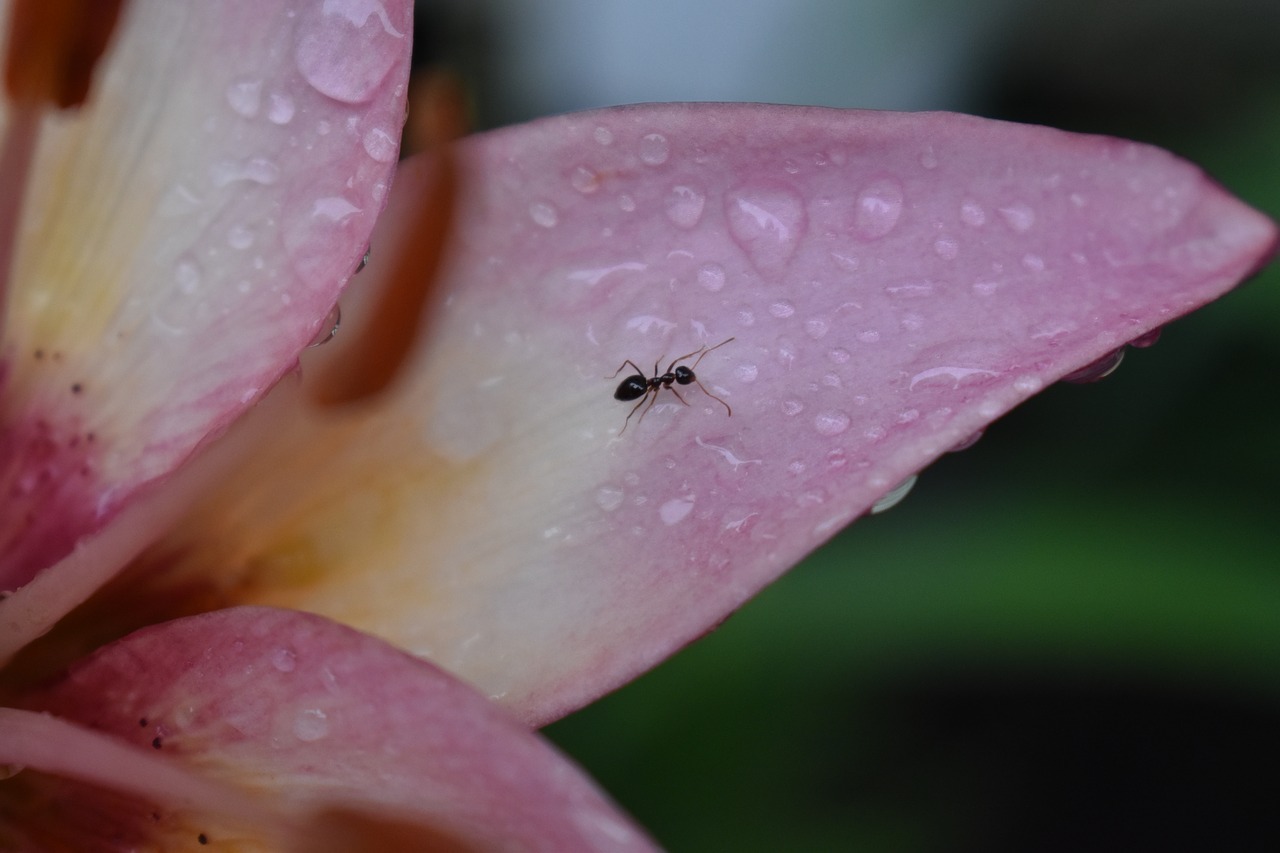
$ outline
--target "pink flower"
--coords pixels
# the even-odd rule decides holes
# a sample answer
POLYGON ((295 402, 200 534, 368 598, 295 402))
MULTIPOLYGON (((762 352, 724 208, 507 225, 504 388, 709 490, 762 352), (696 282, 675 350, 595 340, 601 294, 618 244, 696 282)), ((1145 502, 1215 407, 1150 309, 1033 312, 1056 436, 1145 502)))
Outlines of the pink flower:
POLYGON ((468 139, 446 155, 407 160, 387 197, 401 115, 409 25, 407 4, 329 1, 292 15, 275 1, 193 12, 155 0, 133 3, 83 119, 41 140, 8 294, 0 481, 7 502, 0 517, 0 654, 23 650, 6 674, 15 710, 0 715, 0 762, 29 765, 0 789, 38 807, 8 832, 28 847, 94 836, 125 848, 157 833, 209 841, 256 833, 275 843, 335 846, 370 830, 539 849, 643 849, 648 842, 547 746, 435 666, 466 680, 528 726, 552 720, 632 678, 709 628, 904 480, 1027 397, 1228 290, 1274 251, 1275 227, 1172 155, 1137 144, 943 114, 908 115, 757 106, 634 107, 556 118, 468 139), (422 342, 402 361, 368 354, 394 336, 367 320, 405 288, 427 293, 422 342), (407 263, 426 236, 414 223, 457 182, 446 254, 438 274, 407 263), (385 199, 369 265, 343 299, 344 334, 303 358, 303 378, 280 381, 309 340, 329 333, 328 311, 359 260, 385 199), (387 370, 380 393, 349 394, 351 364, 387 370), (32 683, 80 657, 61 682, 32 683), (634 393, 614 393, 635 372, 634 393))

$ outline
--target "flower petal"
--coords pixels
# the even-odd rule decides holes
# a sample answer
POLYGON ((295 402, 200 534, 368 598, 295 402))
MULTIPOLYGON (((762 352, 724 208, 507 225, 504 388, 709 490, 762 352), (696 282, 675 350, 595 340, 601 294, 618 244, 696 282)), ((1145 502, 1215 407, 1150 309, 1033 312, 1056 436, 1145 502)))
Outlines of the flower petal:
MULTIPOLYGON (((477 694, 429 665, 369 637, 315 616, 260 608, 242 608, 185 619, 141 631, 93 655, 56 686, 29 699, 33 706, 171 759, 176 766, 208 777, 207 786, 232 784, 256 796, 282 825, 305 833, 311 816, 320 812, 346 833, 374 826, 385 819, 428 836, 466 842, 469 849, 648 850, 650 843, 556 752, 477 694)), ((225 837, 226 814, 193 815, 189 807, 170 811, 136 810, 143 830, 172 823, 185 832, 196 826, 210 838, 225 837)), ((76 804, 54 799, 45 806, 75 816, 76 804)), ((311 842, 290 849, 317 849, 311 842)), ((258 826, 270 836, 276 827, 258 826)))
MULTIPOLYGON (((383 406, 314 413, 283 405, 275 436, 148 559, 230 600, 282 604, 325 613, 390 639, 472 681, 532 723, 545 722, 627 680, 703 632, 906 478, 1041 388, 1224 292, 1257 267, 1276 244, 1275 227, 1173 155, 1133 143, 943 114, 910 115, 749 106, 634 107, 552 119, 471 139, 458 150, 463 190, 453 251, 432 315, 432 341, 383 406), (687 352, 701 385, 660 390, 642 421, 613 397, 624 358, 647 377, 687 352), (700 348, 733 338, 698 361, 700 348)), ((404 169, 368 275, 394 250, 394 223, 430 164, 404 169)))
POLYGON ((279 379, 319 327, 360 257, 382 205, 396 158, 409 56, 410 2, 323 3, 296 10, 284 0, 239 0, 209 5, 138 0, 130 5, 85 109, 73 117, 51 119, 41 141, 21 227, 0 367, 3 431, 0 441, 0 491, 6 502, 0 521, 0 590, 16 589, 118 513, 142 484, 164 477, 279 379))

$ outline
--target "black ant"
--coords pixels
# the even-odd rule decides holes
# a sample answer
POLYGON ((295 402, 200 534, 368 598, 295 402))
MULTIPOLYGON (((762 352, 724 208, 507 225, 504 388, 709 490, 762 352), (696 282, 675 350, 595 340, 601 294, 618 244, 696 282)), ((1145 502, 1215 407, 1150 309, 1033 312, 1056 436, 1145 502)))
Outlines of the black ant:
POLYGON ((648 400, 648 405, 641 414, 639 422, 656 401, 659 391, 664 388, 670 390, 683 405, 689 405, 673 386, 695 384, 708 396, 724 405, 730 417, 733 412, 727 403, 707 390, 697 378, 694 370, 705 355, 734 340, 730 338, 710 348, 704 344, 700 349, 674 359, 663 374, 658 372, 661 359, 656 360, 652 377, 646 378, 643 372, 635 363, 628 359, 609 378, 615 378, 628 364, 637 372, 625 378, 616 389, 613 398, 622 401, 640 400, 628 415, 620 435, 624 432, 631 417, 648 400), (690 366, 676 364, 694 356, 698 359, 690 366))

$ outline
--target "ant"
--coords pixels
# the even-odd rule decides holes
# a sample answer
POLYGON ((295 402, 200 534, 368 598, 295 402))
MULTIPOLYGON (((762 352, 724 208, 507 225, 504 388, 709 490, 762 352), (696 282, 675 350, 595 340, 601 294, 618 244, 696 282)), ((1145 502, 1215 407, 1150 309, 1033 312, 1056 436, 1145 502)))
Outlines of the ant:
POLYGON ((659 391, 664 388, 670 390, 683 405, 689 405, 672 385, 677 384, 684 386, 695 384, 708 396, 724 405, 730 417, 733 412, 727 403, 707 390, 697 378, 694 370, 705 355, 734 340, 730 338, 710 348, 704 344, 700 349, 674 359, 663 374, 658 372, 661 359, 656 360, 652 377, 646 378, 642 370, 628 358, 609 379, 616 377, 628 364, 637 372, 625 378, 616 389, 614 398, 621 401, 629 401, 641 398, 628 415, 620 435, 624 432, 631 417, 648 400, 648 405, 641 414, 639 422, 656 401, 659 391), (677 364, 694 356, 698 359, 689 366, 677 364))

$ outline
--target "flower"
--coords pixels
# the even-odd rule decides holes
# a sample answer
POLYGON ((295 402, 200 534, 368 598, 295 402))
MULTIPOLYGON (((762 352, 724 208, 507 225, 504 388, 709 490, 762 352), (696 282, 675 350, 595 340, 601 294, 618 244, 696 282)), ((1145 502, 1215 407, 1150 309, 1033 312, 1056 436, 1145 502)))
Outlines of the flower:
MULTIPOLYGON (((290 150, 340 137, 370 175, 215 151, 208 181, 282 205, 256 221, 275 230, 280 268, 226 260, 262 244, 239 210, 169 232, 203 196, 187 185, 142 207, 158 248, 114 260, 106 270, 172 271, 118 302, 150 325, 19 325, 128 352, 35 358, 32 342, 17 338, 6 414, 32 436, 12 448, 48 447, 21 510, 36 526, 10 525, 13 594, 0 605, 7 652, 27 644, 11 673, 88 655, 55 686, 14 691, 23 707, 57 714, 55 721, 12 711, 7 761, 31 760, 38 737, 83 738, 84 752, 135 743, 109 784, 141 797, 213 804, 198 830, 184 811, 164 811, 152 822, 209 838, 273 825, 243 794, 273 775, 286 792, 279 832, 290 834, 310 811, 357 803, 340 827, 435 821, 445 836, 487 845, 491 812, 464 803, 503 801, 551 840, 576 827, 580 844, 646 842, 551 754, 438 671, 336 621, 391 642, 470 682, 530 726, 553 719, 629 679, 697 636, 924 465, 1030 395, 1229 289, 1274 250, 1275 227, 1173 156, 1141 145, 942 114, 907 115, 739 105, 639 107, 560 117, 477 137, 401 167, 367 268, 342 304, 358 330, 404 282, 430 278, 423 342, 402 361, 368 357, 380 331, 346 334, 304 359, 304 375, 256 401, 318 331, 345 274, 355 268, 395 154, 383 146, 395 104, 356 97, 348 87, 377 77, 379 51, 332 49, 308 34, 333 23, 348 41, 407 33, 407 21, 380 4, 353 2, 320 5, 289 25, 293 67, 334 117, 278 106, 273 78, 219 53, 225 79, 200 78, 230 124, 229 143, 260 145, 243 127, 262 127, 290 150), (439 276, 405 271, 423 195, 459 188, 439 276), (422 774, 436 740, 428 723, 472 743, 506 730, 512 743, 458 759, 466 773, 422 774), (373 396, 341 393, 351 363, 391 366, 373 396), (614 399, 614 388, 635 370, 645 387, 639 414, 614 399), (40 424, 75 401, 75 446, 40 424), (74 613, 67 612, 130 560, 130 571, 74 613), (500 762, 524 749, 531 769, 503 777, 500 762), (529 773, 563 784, 504 789, 529 773), (697 372, 688 384, 664 381, 680 364, 697 372), (356 72, 332 74, 344 57, 358 57, 356 72), (267 269, 294 279, 274 290, 267 269), (431 710, 437 694, 465 697, 431 710), (443 791, 421 802, 415 785, 443 791)), ((65 304, 22 277, 13 300, 26 311, 65 304)), ((38 757, 51 772, 103 781, 62 750, 38 757)), ((132 22, 176 13, 157 3, 131 6, 132 22)), ((8 454, 19 486, 33 457, 25 448, 8 454)), ((246 60, 281 52, 267 37, 246 47, 246 60)), ((186 126, 211 127, 195 100, 186 126)))

